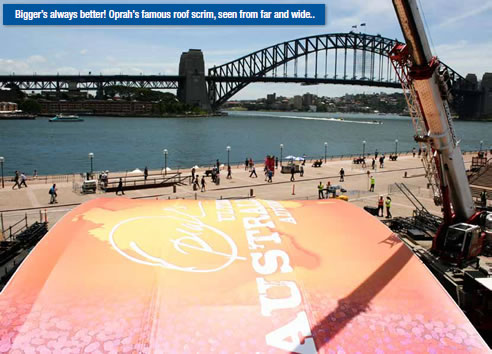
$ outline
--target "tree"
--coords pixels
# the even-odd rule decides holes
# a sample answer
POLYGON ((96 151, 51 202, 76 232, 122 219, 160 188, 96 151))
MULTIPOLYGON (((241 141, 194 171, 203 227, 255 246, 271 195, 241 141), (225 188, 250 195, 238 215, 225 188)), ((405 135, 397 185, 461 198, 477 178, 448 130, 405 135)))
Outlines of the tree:
POLYGON ((39 114, 41 111, 41 105, 36 100, 32 99, 27 99, 25 100, 19 104, 19 109, 20 109, 25 112, 32 114, 39 114))

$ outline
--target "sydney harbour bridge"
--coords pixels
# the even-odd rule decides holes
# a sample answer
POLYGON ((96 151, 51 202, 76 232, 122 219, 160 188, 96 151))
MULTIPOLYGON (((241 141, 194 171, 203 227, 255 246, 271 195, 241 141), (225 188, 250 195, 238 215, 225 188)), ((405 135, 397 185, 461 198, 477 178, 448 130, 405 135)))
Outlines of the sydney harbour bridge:
MULTIPOLYGON (((191 49, 181 55, 178 75, 0 75, 0 87, 16 87, 21 90, 40 91, 94 90, 100 98, 106 88, 118 85, 137 88, 162 89, 176 89, 178 98, 183 102, 198 106, 206 110, 216 110, 239 91, 251 83, 299 83, 305 85, 332 84, 353 85, 394 88, 401 88, 396 69, 392 66, 389 53, 393 47, 400 43, 395 39, 391 39, 376 35, 350 32, 316 35, 283 42, 259 50, 224 64, 210 68, 206 73, 202 50, 191 49)), ((476 118, 488 112, 492 102, 486 102, 492 87, 491 74, 485 74, 480 88, 476 76, 471 74, 464 77, 441 61, 439 71, 445 71, 453 94, 453 108, 463 118, 476 118)))

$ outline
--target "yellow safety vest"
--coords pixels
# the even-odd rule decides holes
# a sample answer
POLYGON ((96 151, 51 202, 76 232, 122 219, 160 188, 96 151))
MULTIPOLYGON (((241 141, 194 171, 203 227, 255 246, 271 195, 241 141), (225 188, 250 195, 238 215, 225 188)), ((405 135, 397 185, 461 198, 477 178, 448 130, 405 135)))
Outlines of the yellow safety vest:
POLYGON ((373 178, 371 178, 370 182, 373 186, 375 183, 375 179, 373 178))
POLYGON ((390 200, 386 200, 386 202, 385 203, 387 208, 390 208, 391 206, 391 201, 390 200))
POLYGON ((319 186, 318 184, 318 188, 320 191, 324 189, 324 187, 321 183, 319 186))

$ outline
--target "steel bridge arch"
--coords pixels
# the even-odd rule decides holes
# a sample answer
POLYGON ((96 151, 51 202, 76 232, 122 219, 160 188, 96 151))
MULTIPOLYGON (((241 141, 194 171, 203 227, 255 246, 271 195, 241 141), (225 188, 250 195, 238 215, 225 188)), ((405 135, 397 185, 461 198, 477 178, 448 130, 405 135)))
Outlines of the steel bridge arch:
MULTIPOLYGON (((374 60, 370 60, 369 77, 356 78, 357 50, 387 58, 387 69, 390 65, 388 53, 396 44, 402 44, 398 40, 386 38, 379 35, 374 35, 350 32, 351 33, 335 33, 310 36, 283 42, 264 48, 229 62, 209 69, 207 78, 210 102, 214 110, 224 103, 242 89, 252 82, 266 81, 266 74, 284 65, 284 81, 280 77, 277 82, 285 82, 287 62, 294 61, 297 65, 297 59, 305 57, 306 79, 307 77, 307 59, 309 54, 315 53, 315 66, 316 70, 314 83, 329 83, 352 84, 387 87, 400 87, 396 74, 393 81, 387 80, 381 80, 381 68, 379 67, 379 80, 375 80, 374 60), (335 49, 335 77, 330 79, 318 77, 318 53, 335 49), (344 69, 343 78, 337 79, 337 66, 338 52, 341 48, 344 52, 344 69), (347 53, 349 49, 353 51, 352 78, 347 79, 347 53)), ((446 66, 453 81, 465 79, 446 66)), ((292 82, 302 82, 303 78, 289 81, 292 82)), ((276 79, 269 78, 272 83, 276 79)), ((325 58, 325 74, 326 70, 326 56, 325 58)), ((365 72, 364 66, 361 72, 365 72)))

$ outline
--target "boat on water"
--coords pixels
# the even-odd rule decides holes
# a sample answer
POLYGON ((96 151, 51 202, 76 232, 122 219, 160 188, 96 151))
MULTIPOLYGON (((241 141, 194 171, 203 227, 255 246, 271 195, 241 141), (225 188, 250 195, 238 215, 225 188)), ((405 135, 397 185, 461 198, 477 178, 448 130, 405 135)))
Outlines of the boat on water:
POLYGON ((49 118, 49 122, 80 122, 85 120, 76 115, 68 115, 60 114, 56 116, 50 119, 49 118))

